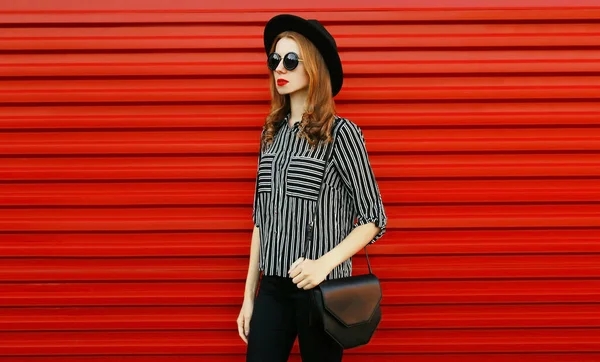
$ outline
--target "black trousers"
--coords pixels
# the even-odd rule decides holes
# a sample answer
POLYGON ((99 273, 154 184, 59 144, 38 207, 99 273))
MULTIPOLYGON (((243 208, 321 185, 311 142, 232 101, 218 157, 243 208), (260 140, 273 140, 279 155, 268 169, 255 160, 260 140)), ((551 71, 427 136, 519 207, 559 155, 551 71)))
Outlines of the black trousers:
POLYGON ((285 277, 263 275, 260 282, 258 293, 255 299, 248 340, 246 362, 283 362, 287 361, 294 342, 298 335, 300 351, 303 362, 337 362, 342 360, 343 350, 323 329, 322 324, 314 317, 312 323, 309 322, 309 311, 310 305, 309 291, 299 288, 293 283, 291 278, 285 277))

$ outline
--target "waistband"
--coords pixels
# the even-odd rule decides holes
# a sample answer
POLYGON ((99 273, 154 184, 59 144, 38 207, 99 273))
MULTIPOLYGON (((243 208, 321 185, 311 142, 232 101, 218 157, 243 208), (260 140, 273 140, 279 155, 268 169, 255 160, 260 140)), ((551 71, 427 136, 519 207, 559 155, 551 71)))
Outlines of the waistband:
POLYGON ((285 277, 273 275, 262 275, 261 282, 272 286, 277 288, 279 292, 292 293, 299 293, 306 292, 308 291, 297 287, 297 285, 293 282, 293 278, 289 277, 285 277))

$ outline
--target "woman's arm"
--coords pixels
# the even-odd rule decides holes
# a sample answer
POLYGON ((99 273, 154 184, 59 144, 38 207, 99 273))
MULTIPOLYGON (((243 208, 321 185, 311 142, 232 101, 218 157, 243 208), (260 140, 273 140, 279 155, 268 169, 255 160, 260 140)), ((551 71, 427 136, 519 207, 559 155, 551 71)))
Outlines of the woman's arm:
MULTIPOLYGON (((248 270, 244 295, 247 298, 253 301, 256 294, 257 284, 260 275, 258 266, 259 254, 260 235, 259 222, 260 216, 258 192, 258 169, 260 166, 260 162, 262 155, 262 153, 259 149, 257 165, 257 174, 255 182, 254 197, 253 203, 252 218, 254 226, 252 236, 248 270)), ((264 131, 264 127, 259 140, 259 144, 261 142, 264 131)))
POLYGON ((325 254, 316 260, 305 259, 301 257, 292 264, 288 273, 298 288, 310 289, 321 283, 334 268, 344 261, 348 259, 361 249, 367 245, 382 231, 375 223, 371 222, 356 227, 335 247, 325 254))
POLYGON ((259 275, 258 263, 259 243, 259 228, 255 226, 252 235, 251 248, 249 261, 249 265, 244 293, 243 303, 239 314, 237 320, 238 331, 239 335, 244 342, 248 343, 247 337, 249 333, 250 322, 251 320, 259 275))
POLYGON ((244 298, 248 298, 253 301, 256 294, 257 285, 259 278, 260 273, 258 268, 259 248, 259 242, 260 238, 259 233, 259 228, 256 226, 254 226, 252 236, 248 269, 244 294, 244 298))
POLYGON ((348 234, 346 238, 335 247, 318 259, 318 261, 322 262, 326 270, 330 271, 344 261, 348 259, 369 244, 372 239, 382 230, 372 222, 358 226, 355 228, 348 234))
POLYGON ((238 331, 239 335, 244 342, 248 343, 247 337, 249 333, 250 320, 251 320, 258 283, 260 275, 259 266, 260 240, 260 233, 259 224, 260 212, 258 209, 258 169, 260 162, 262 152, 258 153, 257 178, 255 182, 255 187, 252 216, 254 226, 252 234, 248 269, 245 283, 243 304, 237 319, 238 331))

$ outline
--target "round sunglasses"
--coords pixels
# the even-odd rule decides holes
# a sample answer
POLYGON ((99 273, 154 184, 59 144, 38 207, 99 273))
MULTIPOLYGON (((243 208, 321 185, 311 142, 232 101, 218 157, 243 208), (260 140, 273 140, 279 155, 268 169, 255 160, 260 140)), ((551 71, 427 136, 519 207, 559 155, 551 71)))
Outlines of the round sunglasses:
MULTIPOLYGON (((288 52, 283 58, 283 62, 284 68, 289 71, 293 70, 297 67, 299 62, 304 60, 299 58, 298 54, 294 52, 288 52)), ((272 71, 275 71, 281 61, 281 56, 277 53, 273 52, 268 56, 267 61, 268 68, 272 71)))

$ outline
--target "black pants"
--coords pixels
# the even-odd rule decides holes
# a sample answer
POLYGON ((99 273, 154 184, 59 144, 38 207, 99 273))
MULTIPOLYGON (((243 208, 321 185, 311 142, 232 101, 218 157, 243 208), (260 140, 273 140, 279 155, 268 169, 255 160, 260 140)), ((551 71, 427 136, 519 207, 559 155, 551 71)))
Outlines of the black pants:
POLYGON ((259 286, 258 294, 255 300, 248 338, 246 362, 283 362, 287 361, 295 339, 298 335, 300 351, 303 362, 337 362, 342 360, 343 350, 323 329, 322 324, 314 320, 309 326, 309 311, 310 305, 309 291, 297 287, 289 277, 267 276, 263 275, 259 286))

